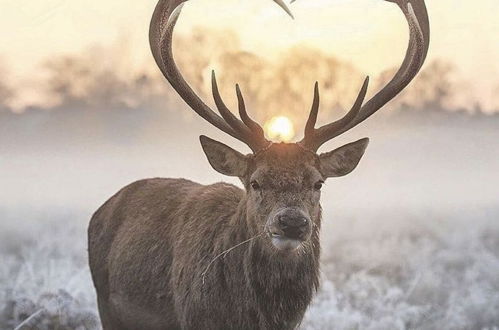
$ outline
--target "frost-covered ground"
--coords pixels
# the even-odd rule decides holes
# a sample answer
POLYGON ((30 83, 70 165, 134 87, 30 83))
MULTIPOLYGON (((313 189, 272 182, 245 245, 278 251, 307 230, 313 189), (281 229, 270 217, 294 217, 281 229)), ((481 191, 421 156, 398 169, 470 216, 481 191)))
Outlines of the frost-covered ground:
POLYGON ((87 264, 85 227, 80 223, 74 222, 80 220, 72 214, 67 214, 56 219, 47 219, 42 215, 38 221, 23 217, 3 219, 0 248, 1 253, 0 258, 0 300, 2 307, 0 313, 0 329, 13 329, 29 318, 20 329, 99 329, 100 325, 96 310, 95 297, 87 264))
MULTIPOLYGON (((323 239, 322 287, 306 315, 302 329, 499 329, 499 208, 466 214, 455 210, 446 214, 431 214, 424 212, 393 210, 366 213, 363 217, 347 211, 325 211, 323 239)), ((18 213, 2 213, 0 286, 0 329, 12 329, 28 318, 23 329, 99 329, 94 292, 86 261, 86 223, 88 215, 84 211, 56 215, 40 211, 35 219, 32 212, 18 213)))
POLYGON ((303 326, 307 329, 499 329, 499 211, 463 216, 462 218, 455 214, 448 218, 449 214, 432 216, 401 212, 399 217, 386 219, 383 214, 370 215, 369 223, 345 217, 341 228, 328 234, 330 240, 325 248, 323 262, 323 283, 322 288, 308 312, 303 326))

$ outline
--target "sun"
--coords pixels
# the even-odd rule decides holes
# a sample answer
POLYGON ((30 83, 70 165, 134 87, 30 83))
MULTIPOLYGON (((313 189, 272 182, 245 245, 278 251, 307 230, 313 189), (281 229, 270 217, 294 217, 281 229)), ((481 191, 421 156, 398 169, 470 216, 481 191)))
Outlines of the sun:
POLYGON ((294 137, 295 133, 292 121, 288 118, 284 116, 276 116, 268 120, 265 124, 265 130, 267 137, 273 141, 278 142, 288 142, 294 137))

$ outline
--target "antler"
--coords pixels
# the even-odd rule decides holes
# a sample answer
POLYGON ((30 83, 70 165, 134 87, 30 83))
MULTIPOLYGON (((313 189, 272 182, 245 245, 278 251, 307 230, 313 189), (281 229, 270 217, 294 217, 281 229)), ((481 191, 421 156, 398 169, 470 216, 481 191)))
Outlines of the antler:
MULTIPOLYGON (((215 75, 215 73, 212 74, 212 82, 213 96, 217 107, 221 117, 202 101, 185 80, 177 67, 173 56, 172 45, 173 31, 183 6, 187 0, 160 0, 157 5, 152 18, 149 37, 151 49, 156 62, 163 74, 177 92, 188 105, 198 114, 213 125, 228 134, 245 143, 255 152, 268 146, 270 142, 265 139, 262 127, 248 116, 239 86, 236 86, 236 90, 239 104, 239 111, 242 121, 232 114, 232 113, 225 105, 219 93, 215 75)), ((278 4, 290 15, 292 14, 282 0, 273 0, 278 4)))
POLYGON ((429 38, 430 30, 427 10, 425 5, 424 0, 385 0, 398 4, 405 16, 409 26, 410 35, 409 44, 405 58, 400 68, 390 82, 372 98, 362 106, 367 90, 369 78, 367 77, 353 107, 343 118, 316 129, 314 128, 316 123, 319 106, 319 92, 318 85, 316 82, 313 105, 305 129, 305 138, 298 143, 311 150, 317 151, 320 146, 327 141, 344 133, 362 122, 373 114, 396 96, 410 83, 420 70, 426 58, 429 46, 429 38))

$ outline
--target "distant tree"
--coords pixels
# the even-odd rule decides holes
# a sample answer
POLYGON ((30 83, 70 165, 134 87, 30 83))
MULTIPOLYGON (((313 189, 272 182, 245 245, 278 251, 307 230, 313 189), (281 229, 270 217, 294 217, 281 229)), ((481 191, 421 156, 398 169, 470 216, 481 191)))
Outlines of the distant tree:
POLYGON ((428 65, 420 74, 419 78, 411 89, 409 89, 413 103, 420 108, 427 110, 443 110, 447 109, 456 91, 456 87, 453 82, 453 76, 455 72, 455 67, 450 63, 439 60, 435 60, 428 65))
POLYGON ((240 49, 240 45, 238 37, 232 31, 222 30, 224 31, 202 28, 195 28, 187 35, 178 35, 174 41, 174 51, 177 64, 187 81, 192 85, 195 90, 203 96, 210 97, 211 93, 211 70, 216 68, 217 59, 223 54, 233 52, 240 49))
POLYGON ((53 102, 64 105, 77 104, 81 103, 86 104, 86 92, 89 82, 93 81, 94 69, 88 60, 79 56, 67 55, 53 58, 45 62, 44 68, 47 73, 45 87, 46 93, 56 100, 53 102))
MULTIPOLYGON (((261 123, 276 115, 287 115, 296 123, 303 123, 311 106, 315 81, 319 82, 321 89, 321 109, 318 122, 330 121, 346 112, 352 106, 361 86, 364 77, 351 65, 313 48, 302 46, 293 47, 272 58, 267 58, 242 50, 237 35, 231 32, 196 28, 186 35, 178 35, 175 39, 174 51, 177 64, 188 82, 206 102, 213 105, 211 90, 211 70, 215 69, 222 95, 231 109, 237 111, 234 83, 240 83, 250 113, 261 123)), ((145 68, 130 70, 128 48, 121 46, 95 47, 83 54, 54 57, 45 63, 46 81, 43 85, 58 105, 65 108, 86 108, 102 110, 109 108, 156 106, 163 108, 177 109, 179 105, 186 106, 169 86, 153 64, 145 68)), ((425 65, 412 85, 387 106, 396 109, 407 109, 423 111, 455 110, 457 92, 463 89, 455 80, 456 68, 447 61, 435 60, 425 65)), ((395 69, 384 71, 372 84, 368 93, 368 97, 385 85, 395 75, 395 69)), ((0 83, 0 103, 11 96, 11 92, 0 83)), ((187 116, 193 113, 185 112, 187 116)))
POLYGON ((14 96, 14 92, 12 88, 8 85, 6 81, 6 77, 7 75, 6 70, 3 69, 1 65, 0 66, 0 111, 5 111, 10 109, 9 103, 12 99, 14 96))
POLYGON ((351 67, 341 62, 337 59, 312 48, 302 47, 294 47, 285 52, 281 57, 275 68, 275 81, 270 87, 273 98, 268 102, 278 107, 284 107, 294 116, 299 118, 299 122, 306 120, 313 98, 313 87, 315 82, 319 81, 321 92, 321 106, 320 119, 326 117, 330 118, 332 112, 339 112, 351 106, 350 99, 354 97, 355 89, 360 88, 360 75, 351 67))
MULTIPOLYGON (((81 108, 101 110, 105 110, 110 108, 137 107, 144 104, 150 104, 157 99, 157 95, 166 96, 166 87, 159 75, 152 75, 143 70, 136 73, 130 72, 116 64, 106 63, 104 56, 95 56, 95 54, 83 54, 81 55, 68 55, 54 58, 46 62, 44 67, 47 74, 45 87, 48 93, 54 100, 58 107, 69 108, 81 108), (158 87, 160 81, 163 83, 158 87)), ((108 48, 108 54, 112 52, 108 48)))
POLYGON ((272 66, 268 61, 252 53, 244 51, 232 51, 221 54, 214 65, 217 70, 217 79, 222 91, 224 98, 231 109, 237 110, 237 100, 235 90, 235 83, 239 84, 243 93, 248 109, 253 117, 263 120, 264 112, 262 105, 268 82, 270 78, 272 66))
POLYGON ((499 83, 494 89, 492 95, 492 106, 494 111, 492 112, 497 113, 499 113, 499 83))
MULTIPOLYGON (((294 47, 284 52, 273 61, 262 58, 256 55, 241 51, 223 54, 218 61, 222 67, 224 84, 229 83, 239 82, 249 103, 255 107, 251 110, 259 120, 264 121, 278 114, 283 114, 289 116, 296 122, 303 122, 308 114, 313 98, 313 86, 316 80, 320 82, 322 100, 321 117, 331 117, 331 112, 343 110, 351 105, 352 100, 360 87, 360 75, 351 67, 314 49, 305 47, 294 47), (358 81, 358 87, 351 83, 358 81)), ((223 88, 228 93, 233 92, 233 86, 231 85, 223 88)))

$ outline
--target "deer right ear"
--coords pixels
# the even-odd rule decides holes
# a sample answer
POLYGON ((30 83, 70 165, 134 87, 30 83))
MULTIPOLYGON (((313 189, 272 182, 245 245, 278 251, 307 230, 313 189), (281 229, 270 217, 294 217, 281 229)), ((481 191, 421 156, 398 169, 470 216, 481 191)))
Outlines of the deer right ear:
POLYGON ((321 169, 325 177, 338 177, 346 175, 353 171, 355 169, 363 155, 369 143, 369 138, 365 138, 343 146, 335 150, 319 155, 321 169))
POLYGON ((242 177, 246 174, 247 168, 247 157, 224 144, 205 136, 201 135, 199 140, 211 166, 218 172, 227 176, 242 177))

